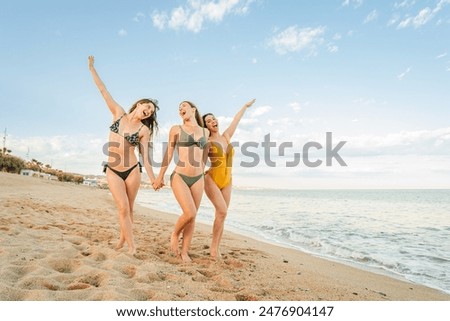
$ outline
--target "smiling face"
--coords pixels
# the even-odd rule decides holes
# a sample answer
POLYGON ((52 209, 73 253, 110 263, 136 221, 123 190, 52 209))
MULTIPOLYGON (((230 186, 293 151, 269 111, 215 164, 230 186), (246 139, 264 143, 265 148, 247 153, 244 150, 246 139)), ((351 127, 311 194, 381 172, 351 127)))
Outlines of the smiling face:
POLYGON ((205 125, 206 127, 211 133, 218 132, 219 128, 218 120, 216 119, 214 115, 210 114, 209 114, 204 118, 205 122, 205 125))
POLYGON ((141 119, 146 119, 150 117, 155 111, 155 107, 153 103, 149 102, 147 103, 138 103, 137 106, 137 112, 139 116, 140 114, 141 119))
POLYGON ((179 114, 181 118, 185 121, 191 118, 191 117, 195 117, 195 108, 191 106, 188 102, 182 102, 179 106, 179 114))

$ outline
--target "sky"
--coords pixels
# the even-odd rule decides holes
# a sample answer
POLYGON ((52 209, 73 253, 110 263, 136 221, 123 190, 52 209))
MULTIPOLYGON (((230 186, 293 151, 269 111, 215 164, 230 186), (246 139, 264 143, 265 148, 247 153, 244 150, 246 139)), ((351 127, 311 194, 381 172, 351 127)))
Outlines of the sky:
POLYGON ((27 159, 36 159, 55 168, 74 173, 100 175, 112 117, 88 71, 87 56, 95 55, 95 67, 115 100, 127 110, 137 99, 149 97, 159 99, 159 132, 154 138, 154 163, 161 160, 170 127, 179 123, 178 106, 183 99, 194 102, 202 113, 212 112, 218 117, 221 130, 227 128, 235 114, 246 102, 254 98, 256 102, 245 114, 232 140, 237 145, 233 173, 234 185, 238 187, 311 188, 450 188, 450 0, 409 0, 387 1, 350 0, 311 1, 289 0, 194 0, 160 1, 155 0, 2 1, 0 16, 0 128, 5 146, 15 155, 27 159))

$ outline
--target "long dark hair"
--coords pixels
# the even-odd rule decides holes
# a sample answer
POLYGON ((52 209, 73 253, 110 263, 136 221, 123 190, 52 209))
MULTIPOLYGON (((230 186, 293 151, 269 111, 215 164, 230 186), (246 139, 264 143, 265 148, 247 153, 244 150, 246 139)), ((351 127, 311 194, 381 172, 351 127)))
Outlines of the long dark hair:
MULTIPOLYGON (((211 116, 215 117, 214 114, 210 113, 207 113, 202 116, 203 126, 205 128, 207 128, 206 123, 206 118, 207 116, 211 116)), ((211 136, 211 131, 210 134, 211 136)))
POLYGON ((144 103, 151 103, 154 105, 155 109, 151 116, 145 119, 141 120, 142 123, 147 126, 150 130, 150 136, 157 132, 158 128, 157 115, 157 110, 159 110, 158 101, 155 99, 151 99, 145 98, 139 100, 133 104, 129 111, 129 113, 133 112, 136 108, 139 103, 143 104, 144 103))
POLYGON ((180 103, 187 103, 192 107, 190 108, 195 108, 195 117, 197 122, 199 126, 204 127, 204 123, 200 113, 196 105, 189 101, 184 101, 180 103))

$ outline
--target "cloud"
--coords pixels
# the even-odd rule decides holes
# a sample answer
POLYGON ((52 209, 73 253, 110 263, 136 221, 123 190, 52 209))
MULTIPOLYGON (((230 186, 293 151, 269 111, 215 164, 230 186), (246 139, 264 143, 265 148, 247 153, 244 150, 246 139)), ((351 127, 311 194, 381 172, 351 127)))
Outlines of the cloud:
MULTIPOLYGON (((235 170, 234 175, 241 177, 247 185, 250 181, 247 174, 258 172, 268 179, 268 184, 274 184, 274 180, 278 182, 280 176, 285 175, 295 182, 304 182, 304 175, 308 175, 311 186, 324 187, 334 184, 339 187, 346 183, 350 187, 360 187, 365 184, 379 183, 381 187, 401 185, 419 187, 444 187, 448 189, 450 176, 450 127, 428 130, 391 132, 384 135, 359 135, 343 136, 333 135, 333 147, 340 141, 347 141, 338 153, 349 166, 343 168, 334 162, 332 167, 321 166, 316 168, 308 168, 302 162, 296 167, 286 168, 286 162, 293 161, 293 153, 303 153, 303 146, 308 142, 317 142, 325 146, 325 132, 304 132, 300 129, 307 120, 298 117, 278 116, 271 112, 270 116, 258 119, 254 117, 244 117, 231 141, 240 143, 239 147, 248 142, 258 142, 258 148, 249 149, 259 155, 261 161, 257 167, 251 169, 239 167, 241 161, 250 162, 249 158, 245 156, 240 148, 236 147, 235 170), (268 168, 264 163, 265 149, 261 146, 266 134, 270 134, 271 141, 277 143, 276 147, 270 148, 270 158, 277 164, 277 168, 268 168), (280 155, 279 148, 282 142, 292 142, 293 146, 286 149, 284 155, 280 155)), ((107 137, 98 137, 91 135, 74 135, 72 136, 53 136, 49 137, 37 136, 20 138, 10 135, 8 145, 14 155, 24 158, 35 159, 56 169, 83 174, 101 174, 102 164, 107 158, 104 153, 107 137)), ((154 158, 157 164, 161 162, 171 124, 161 124, 159 132, 155 139, 154 158)), ((324 159, 325 147, 321 150, 310 149, 311 160, 324 159)), ((234 117, 218 116, 221 130, 225 130, 234 117)), ((262 106, 254 110, 257 115, 265 115, 274 109, 269 106, 262 106)), ((299 105, 296 101, 288 105, 293 108, 299 105)), ((153 169, 159 172, 159 164, 153 169)))
POLYGON ((378 17, 378 13, 376 9, 372 11, 367 15, 367 16, 364 21, 364 24, 366 24, 376 20, 378 17))
POLYGON ((420 10, 417 15, 412 17, 408 16, 398 23, 397 29, 400 29, 410 27, 419 28, 425 25, 433 19, 446 5, 450 4, 450 0, 440 0, 434 9, 429 8, 431 7, 426 7, 420 10))
POLYGON ((118 33, 119 36, 123 37, 127 36, 127 32, 126 30, 122 28, 122 29, 119 30, 118 33))
POLYGON ((304 120, 293 117, 272 117, 267 120, 267 125, 260 121, 249 126, 238 126, 239 131, 232 139, 242 147, 247 142, 258 143, 257 147, 246 150, 258 155, 259 161, 255 167, 245 168, 240 165, 243 161, 248 164, 251 160, 244 150, 237 147, 234 162, 234 178, 242 185, 271 186, 309 188, 444 188, 450 187, 450 127, 432 130, 394 132, 383 135, 362 135, 340 136, 333 134, 332 138, 333 146, 342 141, 348 142, 340 149, 339 154, 348 166, 343 168, 334 159, 332 166, 327 167, 324 162, 321 166, 313 168, 308 167, 301 161, 294 167, 286 165, 294 160, 294 152, 303 155, 303 148, 307 142, 318 142, 324 147, 320 150, 313 148, 309 149, 309 161, 326 160, 326 143, 325 132, 305 132, 301 130, 304 120), (268 152, 262 145, 265 135, 270 134, 270 142, 277 142, 268 152), (268 156, 276 167, 269 167, 264 163, 268 156), (286 142, 294 143, 284 149, 281 155, 280 146, 286 142), (253 178, 255 175, 267 179, 264 183, 253 178))
POLYGON ((387 26, 391 26, 397 24, 397 23, 400 19, 401 18, 397 15, 399 14, 394 14, 389 20, 387 23, 387 26))
POLYGON ((346 7, 352 5, 353 5, 354 8, 358 8, 359 7, 363 4, 363 0, 344 0, 342 4, 342 6, 346 7))
POLYGON ((166 28, 168 17, 166 13, 158 13, 156 10, 151 16, 154 27, 155 27, 160 30, 162 30, 166 28))
MULTIPOLYGON (((326 47, 327 47, 328 52, 333 53, 335 53, 339 51, 339 47, 333 42, 329 42, 326 47)), ((340 41, 342 39, 342 35, 339 33, 335 33, 332 38, 334 42, 335 41, 340 41)))
POLYGON ((361 106, 367 106, 375 104, 376 102, 375 98, 358 98, 351 101, 354 103, 361 106))
POLYGON ((141 22, 140 21, 145 19, 146 17, 147 16, 143 13, 142 12, 138 12, 134 18, 133 17, 133 21, 137 22, 141 22))
POLYGON ((405 71, 401 73, 397 76, 398 80, 400 80, 400 81, 404 79, 404 78, 411 70, 411 69, 409 66, 405 71))
POLYGON ((337 45, 332 44, 328 44, 327 46, 327 50, 331 53, 334 53, 338 52, 339 48, 337 45))
POLYGON ((272 108, 271 106, 259 106, 261 107, 257 107, 251 110, 250 114, 249 112, 250 117, 257 117, 269 112, 272 108))
POLYGON ((433 130, 404 131, 378 136, 374 135, 370 136, 366 135, 341 138, 347 141, 346 150, 349 154, 362 156, 367 155, 443 155, 450 156, 450 127, 448 128, 440 128, 433 130))
POLYGON ((106 160, 106 155, 102 154, 108 140, 90 135, 76 135, 70 136, 57 136, 45 137, 39 136, 25 137, 24 138, 11 136, 9 145, 13 154, 27 160, 35 159, 45 164, 49 164, 55 169, 83 174, 101 174, 101 169, 102 162, 106 160))
POLYGON ((184 29, 196 33, 200 32, 203 28, 206 22, 213 22, 218 23, 222 21, 226 15, 233 14, 246 14, 249 10, 250 5, 254 0, 248 0, 244 1, 240 0, 220 0, 216 1, 196 0, 188 0, 186 5, 177 7, 172 9, 171 13, 155 11, 151 16, 153 24, 157 29, 162 30, 167 28, 175 30, 184 29))
POLYGON ((436 59, 440 59, 446 57, 447 55, 447 53, 441 53, 443 54, 438 54, 440 55, 436 56, 436 59))
POLYGON ((394 8, 397 9, 407 8, 412 6, 414 5, 416 1, 414 0, 405 0, 399 3, 394 3, 394 8))
MULTIPOLYGON (((322 187, 334 184, 342 189, 343 185, 350 185, 346 187, 401 187, 444 187, 448 188, 450 176, 450 128, 443 128, 432 130, 410 131, 395 132, 384 135, 374 135, 332 136, 333 147, 342 140, 346 142, 340 150, 339 154, 348 166, 342 167, 334 161, 332 167, 326 167, 324 163, 320 167, 310 168, 300 162, 297 167, 287 167, 287 162, 291 162, 295 153, 303 154, 303 148, 307 142, 316 142, 326 146, 325 133, 311 133, 299 134, 298 129, 301 124, 291 117, 282 117, 268 120, 269 129, 261 124, 241 131, 240 136, 240 147, 245 142, 251 141, 260 144, 251 151, 258 154, 260 161, 255 168, 245 169, 238 167, 241 161, 249 161, 237 147, 235 163, 237 170, 235 174, 244 177, 248 180, 248 173, 259 173, 271 181, 284 175, 288 176, 298 183, 303 181, 305 173, 312 180, 308 182, 322 187), (270 150, 270 154, 262 147, 263 137, 270 132, 270 142, 277 142, 270 150), (269 168, 264 165, 264 158, 269 157, 276 164, 276 168, 269 168), (291 142, 294 143, 280 153, 281 142, 291 142)), ((309 150, 310 160, 324 159, 326 155, 325 147, 319 150, 313 148, 309 150)))
POLYGON ((322 45, 324 41, 323 36, 325 32, 325 27, 321 26, 316 28, 300 28, 295 25, 287 28, 276 35, 269 40, 269 46, 274 48, 277 53, 283 55, 289 52, 297 52, 305 50, 309 51, 310 54, 315 54, 318 46, 322 45))
POLYGON ((296 113, 300 112, 301 108, 301 107, 300 103, 296 102, 293 102, 289 104, 288 103, 289 107, 291 107, 294 112, 296 113))
POLYGON ((341 39, 342 39, 342 35, 340 33, 336 33, 333 37, 333 40, 337 41, 341 39))

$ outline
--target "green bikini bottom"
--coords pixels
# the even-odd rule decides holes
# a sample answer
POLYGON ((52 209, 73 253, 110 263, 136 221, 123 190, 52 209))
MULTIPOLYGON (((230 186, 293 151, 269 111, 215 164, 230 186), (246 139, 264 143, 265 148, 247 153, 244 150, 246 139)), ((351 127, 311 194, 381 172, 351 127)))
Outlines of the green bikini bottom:
POLYGON ((170 177, 170 181, 172 184, 172 180, 175 173, 176 174, 180 176, 185 183, 189 188, 196 183, 199 179, 203 177, 204 175, 203 173, 197 176, 189 176, 182 174, 178 173, 174 171, 171 175, 170 177))

